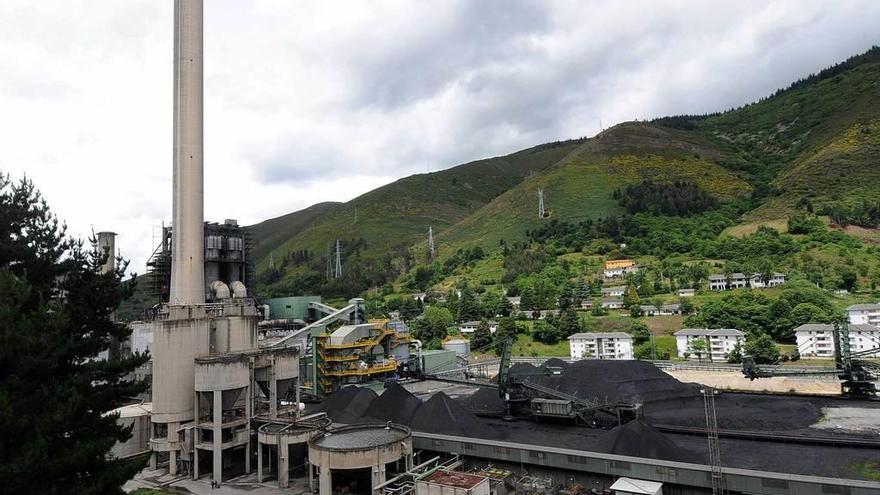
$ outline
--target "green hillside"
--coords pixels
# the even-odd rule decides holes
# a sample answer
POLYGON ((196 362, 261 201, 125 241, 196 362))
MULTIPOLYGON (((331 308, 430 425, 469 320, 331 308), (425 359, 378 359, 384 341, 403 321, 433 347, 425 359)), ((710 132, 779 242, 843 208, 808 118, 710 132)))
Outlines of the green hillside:
MULTIPOLYGON (((659 237, 702 239, 701 253, 724 252, 725 232, 748 231, 748 225, 785 225, 789 217, 800 212, 826 213, 834 220, 871 228, 879 213, 880 187, 880 48, 872 50, 801 80, 763 100, 724 112, 700 116, 678 116, 617 125, 590 139, 550 143, 505 156, 473 162, 436 173, 409 176, 343 204, 321 205, 256 225, 258 272, 265 274, 270 251, 278 261, 289 254, 306 251, 312 255, 263 279, 262 287, 272 293, 312 289, 345 296, 387 284, 425 261, 427 227, 432 225, 442 261, 463 267, 475 253, 455 254, 472 246, 496 252, 502 239, 509 243, 525 240, 525 234, 556 220, 571 232, 579 222, 626 214, 614 196, 616 190, 645 182, 659 184, 688 183, 731 207, 683 221, 641 216, 629 228, 641 231, 612 236, 642 242, 640 250, 656 250, 659 257, 668 253, 659 237), (323 279, 326 249, 341 238, 349 277, 344 282, 323 279), (537 190, 544 190, 547 218, 537 218, 537 190), (711 228, 700 229, 701 222, 711 222, 711 228), (741 222, 745 230, 734 227, 741 222)), ((684 253, 699 246, 679 247, 673 251, 684 253)), ((877 238, 869 231, 862 239, 877 238)))
POLYGON ((277 262, 293 251, 307 250, 312 253, 313 263, 305 265, 285 267, 284 274, 304 274, 324 266, 321 260, 329 246, 340 238, 347 255, 361 259, 373 259, 403 254, 408 246, 425 239, 429 225, 438 232, 462 220, 531 174, 536 173, 566 156, 583 141, 575 140, 545 144, 504 156, 481 160, 434 173, 413 175, 376 189, 343 204, 333 204, 322 211, 309 211, 315 207, 260 223, 253 227, 257 243, 256 256, 258 273, 266 271, 270 251, 277 262), (357 243, 357 253, 349 253, 348 248, 357 243))
POLYGON ((564 160, 541 173, 509 190, 471 216, 441 233, 438 239, 443 254, 465 246, 478 245, 485 249, 497 246, 500 240, 514 241, 521 239, 526 230, 534 229, 551 219, 573 222, 602 217, 623 212, 611 194, 615 189, 647 180, 663 182, 684 181, 692 182, 719 198, 726 199, 749 194, 751 188, 744 176, 723 167, 715 161, 721 155, 700 136, 651 124, 627 123, 616 126, 589 140, 564 160), (548 217, 542 219, 537 216, 537 192, 543 189, 548 217))
POLYGON ((295 212, 268 220, 252 226, 253 237, 258 240, 253 251, 253 256, 258 260, 263 260, 268 258, 270 252, 291 238, 295 237, 318 221, 342 208, 343 203, 335 202, 323 202, 295 212))

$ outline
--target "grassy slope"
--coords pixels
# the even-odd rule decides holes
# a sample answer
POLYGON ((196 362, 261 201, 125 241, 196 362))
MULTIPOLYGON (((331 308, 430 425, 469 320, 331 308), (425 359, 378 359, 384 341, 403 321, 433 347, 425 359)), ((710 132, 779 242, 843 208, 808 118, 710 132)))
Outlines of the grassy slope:
MULTIPOLYGON (((265 267, 270 249, 275 251, 276 260, 287 252, 300 249, 310 249, 319 255, 336 239, 366 238, 368 247, 363 256, 380 256, 393 247, 413 244, 426 236, 429 224, 438 231, 463 219, 509 188, 515 185, 531 172, 537 172, 564 157, 578 145, 578 140, 538 146, 506 156, 477 161, 435 173, 414 175, 376 189, 341 205, 324 214, 307 228, 287 236, 281 235, 271 239, 258 239, 257 253, 258 270, 265 267), (357 224, 353 221, 355 207, 358 214, 357 224)), ((272 219, 254 227, 271 231, 271 225, 280 219, 272 219)))
POLYGON ((743 178, 715 163, 721 153, 700 135, 641 123, 626 123, 615 127, 587 141, 566 159, 504 193, 470 217, 437 236, 442 253, 448 253, 462 246, 473 245, 494 248, 502 238, 510 242, 520 239, 525 231, 537 227, 548 220, 537 218, 537 190, 544 189, 545 205, 551 217, 566 221, 579 221, 622 212, 612 196, 613 189, 645 180, 686 180, 694 182, 715 195, 725 198, 748 193, 751 188, 743 178))
POLYGON ((496 249, 499 240, 517 241, 523 233, 545 221, 537 218, 537 189, 544 189, 550 218, 577 221, 621 212, 610 194, 617 187, 646 179, 689 180, 724 198, 750 192, 749 184, 771 183, 780 193, 743 219, 748 225, 729 233, 741 235, 756 227, 758 222, 786 219, 800 197, 810 197, 817 206, 831 199, 856 200, 880 195, 880 172, 876 164, 880 156, 880 50, 863 56, 861 65, 802 84, 761 101, 705 119, 695 119, 691 126, 674 126, 668 122, 620 124, 591 139, 539 146, 503 157, 482 160, 440 172, 407 177, 324 212, 304 230, 296 225, 279 234, 277 225, 285 225, 284 216, 255 226, 273 235, 257 236, 258 270, 264 268, 269 251, 275 249, 276 260, 288 251, 306 248, 321 254, 335 238, 366 237, 369 246, 365 256, 378 256, 397 246, 414 245, 424 250, 426 227, 432 223, 442 256, 460 247, 475 245, 496 249), (358 224, 352 224, 354 208, 358 207, 358 224), (530 172, 539 172, 523 181, 530 172))
MULTIPOLYGON (((254 236, 257 241, 252 254, 258 261, 268 258, 269 253, 287 240, 298 235, 324 217, 342 208, 342 203, 334 202, 323 202, 295 212, 261 222, 252 227, 254 236)), ((280 257, 281 253, 276 253, 276 263, 280 263, 280 257)))
POLYGON ((818 207, 822 202, 844 196, 855 198, 880 196, 877 185, 880 177, 876 164, 880 155, 880 62, 869 62, 836 75, 700 122, 697 131, 713 137, 718 143, 718 147, 732 156, 726 162, 736 167, 745 163, 764 164, 766 177, 773 177, 772 184, 781 193, 747 216, 748 220, 766 220, 784 218, 790 214, 801 197, 811 198, 818 207))

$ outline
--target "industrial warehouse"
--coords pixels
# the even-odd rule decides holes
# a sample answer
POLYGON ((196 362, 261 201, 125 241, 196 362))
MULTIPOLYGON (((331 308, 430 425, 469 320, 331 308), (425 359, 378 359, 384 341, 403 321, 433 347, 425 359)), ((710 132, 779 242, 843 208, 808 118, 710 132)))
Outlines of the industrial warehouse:
MULTIPOLYGON (((364 299, 353 298, 342 308, 331 307, 313 295, 255 300, 251 232, 232 219, 212 224, 203 218, 202 1, 175 1, 173 224, 162 229, 160 242, 149 261, 151 289, 164 301, 149 311, 123 350, 150 350, 151 396, 120 411, 120 421, 134 425, 135 437, 114 451, 121 456, 149 453, 149 467, 130 483, 134 487, 159 487, 209 493, 212 489, 258 493, 471 494, 543 493, 550 494, 859 494, 880 493, 880 485, 859 470, 880 458, 880 404, 874 402, 873 376, 843 355, 833 373, 842 377, 842 396, 828 397, 736 393, 680 382, 648 361, 516 359, 510 341, 503 343, 498 360, 470 361, 467 340, 447 340, 444 350, 425 350, 401 320, 367 320, 364 299)), ((746 376, 759 379, 779 373, 746 362, 746 376)), ((838 348, 845 348, 848 329, 834 328, 838 348)), ((101 242, 113 253, 112 235, 104 234, 101 242)))

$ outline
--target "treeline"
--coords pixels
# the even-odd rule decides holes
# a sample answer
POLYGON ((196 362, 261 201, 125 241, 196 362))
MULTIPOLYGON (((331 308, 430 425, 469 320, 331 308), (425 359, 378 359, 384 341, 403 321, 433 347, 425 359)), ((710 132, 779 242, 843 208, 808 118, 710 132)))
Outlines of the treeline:
POLYGON ((274 269, 268 269, 258 276, 259 293, 261 297, 277 297, 301 293, 321 295, 325 297, 350 297, 363 292, 372 287, 378 287, 390 283, 403 273, 409 271, 413 264, 413 255, 406 246, 398 246, 393 248, 382 257, 366 259, 361 258, 361 253, 368 245, 367 240, 363 237, 340 241, 342 268, 342 277, 335 278, 335 244, 330 246, 326 255, 317 257, 308 251, 295 251, 289 254, 291 260, 300 260, 291 271, 288 263, 274 269))
POLYGON ((613 193, 613 198, 630 213, 648 213, 656 215, 688 216, 700 213, 715 208, 718 204, 717 199, 707 193, 694 183, 679 181, 671 183, 658 183, 650 181, 644 181, 638 184, 616 189, 613 193))
POLYGON ((851 205, 838 202, 834 202, 824 206, 820 211, 820 214, 828 215, 834 223, 841 226, 854 225, 869 228, 878 228, 880 225, 880 201, 874 201, 865 199, 859 204, 851 205))
POLYGON ((773 95, 761 98, 757 102, 742 106, 732 108, 724 112, 715 112, 702 114, 667 116, 653 119, 649 122, 672 128, 686 130, 695 130, 701 121, 740 109, 771 98, 776 97, 793 90, 805 87, 816 82, 832 78, 863 64, 880 62, 880 47, 872 46, 869 50, 862 54, 854 56, 842 62, 822 70, 816 74, 812 74, 774 92, 773 95))
POLYGON ((778 298, 770 298, 766 294, 752 291, 733 292, 718 300, 707 301, 700 309, 699 313, 690 316, 685 319, 684 325, 688 327, 705 328, 735 328, 743 331, 750 335, 766 334, 777 340, 792 341, 794 337, 793 329, 800 325, 808 323, 830 323, 837 315, 836 310, 827 293, 804 281, 786 283, 778 298))
POLYGON ((832 78, 851 69, 867 63, 871 63, 880 62, 880 46, 873 46, 863 54, 853 56, 844 61, 822 70, 816 74, 811 74, 790 84, 788 87, 777 90, 773 96, 778 96, 789 91, 804 87, 815 82, 832 78))

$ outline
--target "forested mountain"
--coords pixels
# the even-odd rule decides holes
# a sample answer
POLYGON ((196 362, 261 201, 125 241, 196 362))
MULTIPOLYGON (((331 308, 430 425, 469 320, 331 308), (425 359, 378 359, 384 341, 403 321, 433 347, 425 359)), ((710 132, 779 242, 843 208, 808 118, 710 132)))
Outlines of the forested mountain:
MULTIPOLYGON (((800 214, 821 214, 838 223, 876 227, 880 214, 880 51, 876 48, 796 83, 760 101, 721 113, 701 116, 682 116, 619 124, 589 139, 551 143, 502 157, 482 160, 439 172, 407 177, 343 204, 320 205, 256 225, 258 269, 262 294, 316 292, 347 297, 371 287, 388 285, 420 265, 426 266, 426 231, 432 225, 440 260, 453 268, 476 247, 487 256, 515 243, 536 242, 535 232, 548 229, 577 230, 582 241, 626 241, 638 251, 623 254, 663 256, 717 256, 720 260, 730 259, 718 245, 727 234, 753 233, 759 222, 785 229, 789 217, 800 214), (621 192, 637 187, 686 208, 685 215, 645 206, 644 201, 621 201, 621 192), (327 247, 341 238, 347 276, 338 281, 326 278, 327 247), (538 190, 544 193, 546 216, 538 218, 538 190), (596 223, 621 226, 613 232, 594 228, 596 223), (269 253, 273 253, 276 270, 267 270, 269 253), (668 191, 663 184, 680 184, 680 190, 668 191)), ((819 251, 831 257, 831 248, 819 251)))

